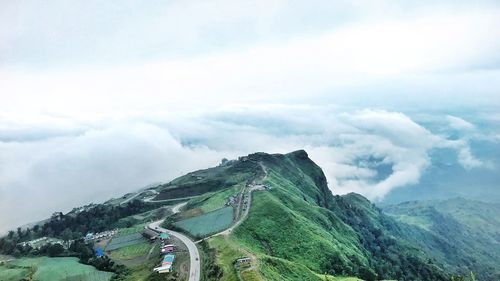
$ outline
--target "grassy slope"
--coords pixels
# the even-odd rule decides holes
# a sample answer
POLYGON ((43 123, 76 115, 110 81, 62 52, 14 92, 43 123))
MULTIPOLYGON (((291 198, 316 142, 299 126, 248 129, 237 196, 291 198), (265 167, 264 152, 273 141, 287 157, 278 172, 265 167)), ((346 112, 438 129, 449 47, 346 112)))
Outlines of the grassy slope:
POLYGON ((368 201, 361 196, 355 195, 340 197, 334 197, 328 189, 324 175, 320 168, 310 160, 305 152, 300 151, 285 155, 275 155, 259 154, 251 155, 250 159, 263 162, 268 172, 267 183, 272 186, 272 190, 255 192, 249 218, 235 231, 236 239, 257 254, 268 256, 262 259, 262 272, 269 280, 280 280, 277 276, 281 275, 286 276, 286 280, 316 280, 317 276, 313 272, 323 272, 327 271, 337 274, 354 274, 360 276, 373 276, 377 270, 380 278, 397 278, 406 275, 422 279, 431 276, 436 280, 445 279, 441 272, 432 265, 427 265, 425 261, 426 256, 403 242, 393 238, 392 234, 395 223, 385 216, 368 201), (377 253, 377 242, 382 247, 388 247, 387 253, 377 253), (379 268, 374 268, 375 262, 379 268))
POLYGON ((500 279, 500 267, 497 262, 500 258, 500 205, 456 198, 443 201, 413 201, 385 207, 386 212, 403 223, 418 226, 422 231, 421 235, 415 237, 415 241, 425 248, 439 260, 445 263, 447 267, 454 271, 465 273, 471 270, 475 272, 480 279, 489 280, 500 279))
POLYGON ((160 200, 185 197, 195 196, 217 191, 240 184, 244 184, 255 177, 255 172, 259 171, 255 165, 255 163, 238 161, 232 163, 203 170, 193 172, 180 177, 166 184, 157 187, 160 193, 155 198, 155 200, 160 200))

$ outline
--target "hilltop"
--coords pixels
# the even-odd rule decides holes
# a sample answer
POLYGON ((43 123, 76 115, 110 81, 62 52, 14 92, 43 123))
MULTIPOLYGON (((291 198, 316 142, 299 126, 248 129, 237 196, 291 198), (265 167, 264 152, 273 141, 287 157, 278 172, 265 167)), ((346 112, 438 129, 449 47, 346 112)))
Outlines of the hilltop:
MULTIPOLYGON (((500 256, 498 220, 499 206, 461 199, 424 202, 409 202, 380 209, 360 194, 333 195, 321 168, 312 161, 303 149, 286 154, 253 153, 234 160, 223 159, 218 166, 192 172, 164 184, 154 185, 106 202, 77 208, 67 214, 61 214, 32 229, 13 232, 0 240, 0 251, 19 257, 45 255, 79 257, 81 262, 92 265, 101 270, 113 271, 117 280, 161 280, 165 278, 152 271, 161 259, 159 242, 150 243, 140 235, 145 226, 166 232, 175 230, 191 237, 190 246, 175 237, 171 240, 179 250, 173 272, 167 275, 169 280, 187 279, 190 262, 186 247, 199 250, 201 259, 201 280, 361 280, 444 280, 449 280, 452 275, 476 272, 480 280, 493 280, 499 276, 499 267, 494 263, 500 256), (32 245, 31 239, 50 236, 62 246, 48 243, 37 249, 22 244, 32 245), (108 235, 94 244, 80 242, 85 233, 104 233, 108 235), (103 247, 106 259, 96 259, 92 254, 92 247, 103 247)), ((19 266, 15 274, 28 274, 25 268, 19 266)))

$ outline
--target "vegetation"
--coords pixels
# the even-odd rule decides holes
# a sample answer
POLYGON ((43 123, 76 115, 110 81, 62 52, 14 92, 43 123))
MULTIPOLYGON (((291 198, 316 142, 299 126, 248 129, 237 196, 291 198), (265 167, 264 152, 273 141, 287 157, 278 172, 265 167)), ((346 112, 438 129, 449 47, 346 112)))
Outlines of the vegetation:
POLYGON ((435 201, 413 201, 385 207, 384 211, 408 227, 401 228, 405 231, 404 235, 435 258, 449 270, 462 276, 472 271, 477 273, 478 280, 500 280, 500 269, 497 262, 500 258, 500 213, 500 205, 456 198, 447 200, 435 201))
POLYGON ((14 260, 4 265, 0 265, 0 279, 7 281, 31 280, 48 281, 68 280, 97 281, 105 281, 110 280, 113 274, 109 272, 98 271, 92 266, 82 264, 78 262, 78 259, 69 257, 59 258, 40 257, 36 258, 23 258, 14 260))
POLYGON ((110 251, 138 244, 143 244, 148 241, 143 237, 141 233, 133 233, 131 234, 125 235, 113 238, 112 239, 110 243, 106 246, 106 251, 110 251))
POLYGON ((190 200, 188 204, 187 208, 200 208, 203 213, 211 212, 218 209, 223 208, 228 201, 228 198, 235 195, 241 190, 242 184, 239 184, 227 189, 212 193, 208 193, 197 198, 190 200))
POLYGON ((240 258, 247 257, 251 257, 246 249, 243 249, 241 244, 238 244, 229 237, 223 236, 219 236, 210 239, 208 243, 210 247, 216 251, 216 257, 217 263, 222 267, 223 274, 220 280, 225 281, 239 280, 246 281, 259 281, 264 280, 260 274, 256 266, 257 260, 252 260, 254 268, 245 268, 241 270, 236 269, 235 265, 235 261, 240 258))
POLYGON ((209 213, 203 215, 180 221, 174 223, 175 226, 187 232, 195 237, 204 237, 209 235, 223 230, 229 227, 233 221, 234 212, 232 207, 225 207, 209 213))
MULTIPOLYGON (((271 188, 253 192, 251 209, 247 218, 229 237, 216 237, 200 243, 202 270, 202 280, 246 281, 275 280, 322 280, 345 281, 366 280, 410 280, 463 281, 476 280, 476 271, 478 280, 500 280, 500 268, 497 263, 500 258, 500 206, 459 199, 435 202, 411 202, 387 207, 382 211, 362 196, 355 194, 334 197, 329 190, 324 173, 302 150, 284 155, 255 153, 236 161, 225 161, 218 167, 194 172, 159 187, 160 193, 156 199, 192 197, 184 211, 170 217, 165 223, 167 227, 185 231, 195 237, 204 237, 223 230, 231 225, 234 218, 233 207, 224 207, 228 197, 235 195, 247 185, 261 179, 271 188), (234 261, 241 257, 251 257, 256 263, 245 269, 234 268, 234 261)), ((18 256, 33 256, 40 255, 78 257, 82 263, 92 265, 99 270, 114 272, 114 280, 175 280, 176 273, 162 276, 152 272, 152 268, 160 262, 159 250, 147 256, 141 264, 132 264, 128 269, 115 263, 112 259, 119 261, 148 254, 150 247, 139 234, 145 221, 169 214, 157 204, 132 201, 125 205, 95 205, 80 212, 74 212, 49 221, 45 225, 26 230, 11 231, 7 236, 0 239, 0 253, 18 256), (20 242, 43 236, 51 236, 66 241, 81 237, 88 232, 98 232, 119 227, 119 233, 106 248, 113 250, 110 257, 96 258, 91 247, 78 239, 67 249, 58 244, 46 245, 38 249, 22 246, 20 242)), ((22 276, 34 276, 40 269, 35 266, 20 266, 8 269, 4 264, 0 273, 13 279, 22 276)))
POLYGON ((160 192, 155 198, 155 200, 160 200, 178 198, 190 197, 217 191, 231 187, 235 185, 248 182, 256 176, 256 171, 259 171, 254 162, 234 161, 217 167, 196 171, 178 178, 169 183, 159 187, 160 192))
POLYGON ((223 275, 223 270, 218 264, 216 258, 216 254, 217 254, 215 249, 209 247, 208 243, 204 240, 200 243, 201 265, 201 281, 217 281, 221 279, 223 275))
POLYGON ((37 225, 30 229, 24 230, 18 228, 17 232, 10 231, 6 237, 0 238, 0 253, 19 256, 29 254, 33 255, 46 253, 43 248, 41 251, 19 245, 20 242, 27 241, 37 238, 46 236, 59 238, 65 241, 76 239, 81 239, 87 232, 100 232, 122 226, 118 224, 120 219, 150 210, 158 208, 158 204, 148 204, 136 200, 120 206, 104 205, 96 205, 82 212, 63 215, 59 218, 50 220, 41 226, 37 225))
POLYGON ((151 245, 150 243, 146 242, 142 242, 142 243, 126 246, 113 251, 110 253, 110 257, 115 260, 123 260, 130 259, 135 257, 147 255, 152 246, 151 245))
POLYGON ((332 275, 357 276, 365 280, 391 279, 406 280, 447 280, 446 274, 436 266, 428 262, 430 258, 405 240, 395 238, 393 234, 399 231, 397 223, 382 213, 367 200, 358 195, 338 196, 334 197, 327 188, 326 180, 320 168, 311 161, 303 151, 283 155, 254 154, 249 156, 250 160, 263 162, 268 174, 266 181, 273 188, 269 191, 254 192, 252 207, 248 218, 235 232, 237 239, 257 254, 264 255, 262 271, 266 278, 272 279, 281 274, 288 280, 303 278, 314 278, 301 276, 308 271, 300 269, 300 274, 294 271, 301 266, 312 272, 325 272, 332 275))

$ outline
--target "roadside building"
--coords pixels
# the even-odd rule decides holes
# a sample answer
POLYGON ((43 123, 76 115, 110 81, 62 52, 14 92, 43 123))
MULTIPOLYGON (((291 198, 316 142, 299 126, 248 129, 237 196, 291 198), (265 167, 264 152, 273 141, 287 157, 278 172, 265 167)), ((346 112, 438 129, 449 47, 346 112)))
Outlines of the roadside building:
POLYGON ((145 227, 143 232, 142 234, 143 236, 151 241, 153 241, 157 239, 158 237, 158 233, 146 227, 145 227))
POLYGON ((168 254, 164 256, 161 266, 153 269, 153 271, 155 271, 159 273, 167 273, 172 271, 172 265, 175 259, 175 255, 173 254, 168 254))
POLYGON ((159 236, 159 238, 163 241, 168 240, 170 236, 168 235, 170 234, 165 233, 161 233, 159 236))
POLYGON ((171 244, 167 245, 162 246, 161 251, 161 253, 171 253, 175 251, 175 246, 171 244))

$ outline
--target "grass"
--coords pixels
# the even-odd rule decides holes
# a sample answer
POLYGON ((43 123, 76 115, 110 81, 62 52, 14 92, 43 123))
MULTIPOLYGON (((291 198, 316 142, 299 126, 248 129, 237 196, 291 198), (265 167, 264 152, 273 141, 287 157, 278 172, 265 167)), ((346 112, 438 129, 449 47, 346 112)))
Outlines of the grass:
POLYGON ((199 216, 176 222, 174 225, 186 231, 192 235, 196 237, 204 237, 209 235, 223 230, 227 228, 232 224, 233 220, 234 212, 232 207, 225 207, 209 213, 199 216))
POLYGON ((256 164, 248 161, 246 162, 237 162, 228 165, 215 167, 203 170, 196 171, 180 177, 167 184, 160 186, 160 193, 156 196, 155 200, 172 199, 205 194, 210 192, 214 192, 240 184, 245 183, 255 177, 256 164))
POLYGON ((110 255, 111 258, 117 260, 124 260, 142 256, 147 255, 152 246, 151 244, 147 242, 143 242, 143 243, 136 244, 120 248, 111 252, 110 255))
POLYGON ((283 258, 306 266, 317 272, 321 272, 321 266, 330 256, 335 255, 347 260, 351 256, 357 257, 362 263, 367 263, 361 250, 357 246, 357 235, 345 225, 333 223, 329 218, 332 214, 325 210, 306 203, 303 199, 297 198, 290 194, 278 189, 274 189, 270 191, 254 192, 253 201, 249 217, 240 227, 235 230, 235 234, 242 243, 248 246, 255 252, 283 258))
POLYGON ((111 251, 125 247, 144 243, 146 240, 142 235, 141 233, 134 233, 130 234, 116 237, 112 239, 110 243, 106 246, 106 251, 111 251))
POLYGON ((298 263, 291 262, 284 259, 266 256, 262 260, 262 268, 261 270, 265 280, 277 280, 300 281, 322 281, 320 277, 303 265, 298 263))
POLYGON ((124 228, 118 229, 118 233, 116 237, 125 236, 131 234, 143 232, 145 224, 139 224, 128 228, 124 228))
POLYGON ((205 213, 211 212, 224 207, 230 196, 237 194, 241 190, 241 185, 237 185, 217 192, 207 194, 193 200, 189 203, 189 207, 194 208, 198 207, 205 213))
MULTIPOLYGON (((222 237, 214 237, 209 240, 209 246, 216 249, 217 253, 217 262, 222 268, 224 273, 221 279, 223 281, 235 281, 240 280, 238 277, 238 271, 233 265, 236 259, 244 257, 249 257, 249 255, 243 251, 241 245, 238 244, 230 238, 226 237, 222 237)), ((256 269, 252 270, 247 270, 240 273, 241 280, 246 281, 259 281, 263 280, 258 271, 256 269)), ((257 261, 253 261, 254 264, 257 261)))
POLYGON ((72 280, 91 281, 107 281, 112 277, 113 273, 99 271, 93 267, 88 265, 80 264, 77 258, 68 257, 60 258, 38 257, 40 258, 27 258, 17 259, 11 262, 7 265, 0 266, 0 275, 2 281, 15 281, 30 277, 34 280, 43 281, 68 281, 72 280))
POLYGON ((329 275, 326 275, 318 274, 318 278, 319 276, 321 280, 334 281, 362 281, 364 280, 354 277, 337 277, 329 275))

